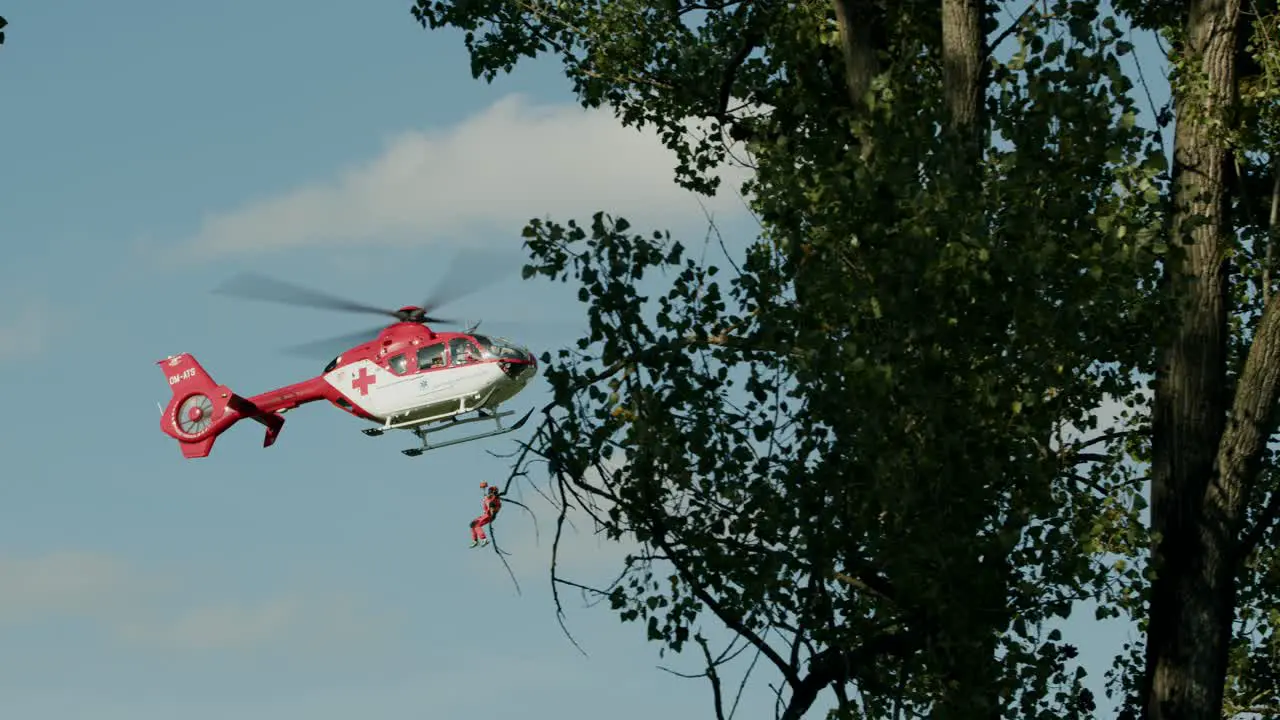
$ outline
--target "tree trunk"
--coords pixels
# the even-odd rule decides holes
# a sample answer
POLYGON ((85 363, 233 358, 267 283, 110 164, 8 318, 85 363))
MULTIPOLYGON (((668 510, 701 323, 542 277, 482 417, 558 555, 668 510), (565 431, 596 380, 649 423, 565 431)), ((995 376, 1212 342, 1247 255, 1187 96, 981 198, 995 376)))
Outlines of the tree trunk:
MULTIPOLYGON (((982 30, 984 5, 983 0, 941 0, 943 100, 947 115, 946 120, 947 138, 953 145, 951 175, 956 187, 966 189, 969 193, 980 194, 980 164, 984 154, 984 100, 986 79, 985 66, 985 38, 982 30)), ((977 206, 968 204, 974 198, 957 196, 960 209, 977 206)))
MULTIPOLYGON (((954 558, 954 567, 969 568, 973 583, 964 589, 970 594, 965 603, 944 610, 948 650, 939 654, 944 667, 938 668, 945 684, 936 699, 931 716, 943 720, 999 718, 1003 715, 1001 678, 1005 665, 997 659, 998 638, 1011 621, 1007 587, 1011 577, 1007 551, 996 542, 972 542, 974 537, 983 534, 983 520, 975 517, 971 526, 957 528, 957 553, 961 547, 966 556, 954 558)), ((972 211, 981 204, 985 122, 984 104, 985 74, 984 0, 941 0, 941 56, 946 129, 949 160, 947 186, 957 221, 953 227, 942 229, 942 234, 971 232, 979 235, 987 225, 983 216, 972 211)))
POLYGON ((984 39, 982 31, 982 0, 942 0, 942 55, 944 86, 944 98, 952 129, 978 138, 982 118, 984 77, 984 39))
POLYGON ((865 110, 865 96, 869 92, 876 69, 876 46, 872 30, 873 24, 873 14, 878 10, 866 0, 831 0, 839 31, 845 68, 846 88, 851 106, 859 111, 865 110))
POLYGON ((1156 574, 1150 599, 1147 637, 1144 715, 1153 720, 1220 720, 1229 640, 1234 612, 1234 527, 1238 519, 1225 517, 1223 504, 1216 501, 1220 488, 1209 489, 1220 481, 1241 482, 1243 472, 1226 474, 1215 460, 1223 443, 1226 408, 1226 346, 1228 336, 1226 252, 1229 246, 1227 171, 1229 155, 1224 139, 1214 135, 1214 123, 1230 105, 1235 85, 1233 60, 1240 6, 1240 0, 1191 0, 1183 59, 1189 71, 1177 91, 1174 161, 1174 244, 1184 254, 1170 263, 1168 279, 1179 309, 1177 332, 1157 374, 1153 423, 1152 528, 1158 535, 1152 559, 1156 574))

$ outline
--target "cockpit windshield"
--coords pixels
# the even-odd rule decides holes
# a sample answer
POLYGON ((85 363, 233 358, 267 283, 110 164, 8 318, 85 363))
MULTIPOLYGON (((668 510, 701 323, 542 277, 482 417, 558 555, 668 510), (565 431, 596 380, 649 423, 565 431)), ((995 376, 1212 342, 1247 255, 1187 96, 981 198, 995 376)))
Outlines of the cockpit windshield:
POLYGON ((524 360, 529 357, 528 351, 512 342, 503 338, 491 338, 481 335, 472 335, 474 339, 479 346, 483 357, 487 359, 505 359, 524 360))

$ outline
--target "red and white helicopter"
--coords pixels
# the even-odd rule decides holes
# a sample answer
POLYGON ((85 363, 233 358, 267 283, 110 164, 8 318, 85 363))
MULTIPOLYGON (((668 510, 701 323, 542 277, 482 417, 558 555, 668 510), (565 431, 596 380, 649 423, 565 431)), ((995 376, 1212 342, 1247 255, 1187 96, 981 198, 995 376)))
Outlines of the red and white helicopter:
POLYGON ((499 412, 499 406, 519 393, 537 373, 537 361, 527 349, 504 339, 475 333, 476 325, 463 332, 436 332, 427 323, 452 323, 428 314, 441 303, 430 299, 420 307, 408 306, 392 311, 356 303, 261 276, 247 275, 222 292, 248 298, 391 316, 396 322, 358 334, 326 341, 323 345, 360 343, 334 357, 317 377, 246 398, 215 382, 191 354, 184 353, 159 360, 173 394, 161 417, 161 430, 177 441, 185 458, 208 457, 216 438, 240 420, 252 419, 266 427, 264 448, 273 445, 284 423, 283 413, 308 402, 325 400, 355 417, 379 424, 361 431, 374 438, 391 429, 406 429, 418 437, 422 446, 401 451, 412 458, 428 450, 508 433, 521 428, 533 412, 532 408, 512 426, 503 426, 502 419, 515 411, 499 412), (483 420, 495 422, 495 430, 432 444, 429 433, 483 420))

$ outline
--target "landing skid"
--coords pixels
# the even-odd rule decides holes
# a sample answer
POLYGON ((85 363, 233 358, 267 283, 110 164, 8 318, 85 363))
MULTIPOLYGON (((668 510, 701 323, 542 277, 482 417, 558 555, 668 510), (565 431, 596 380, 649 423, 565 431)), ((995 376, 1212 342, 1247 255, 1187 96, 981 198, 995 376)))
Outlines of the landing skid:
MULTIPOLYGON (((428 428, 422 425, 406 428, 422 441, 422 447, 401 450, 404 455, 411 457, 421 456, 426 451, 509 433, 522 428, 535 410, 531 408, 513 425, 505 428, 501 420, 514 414, 514 410, 492 414, 478 411, 476 416, 460 419, 456 416, 450 421, 428 428), (493 421, 497 429, 437 443, 430 442, 429 436, 434 433, 462 425, 486 420, 493 421)), ((385 427, 362 429, 363 434, 373 437, 383 435, 385 427)))

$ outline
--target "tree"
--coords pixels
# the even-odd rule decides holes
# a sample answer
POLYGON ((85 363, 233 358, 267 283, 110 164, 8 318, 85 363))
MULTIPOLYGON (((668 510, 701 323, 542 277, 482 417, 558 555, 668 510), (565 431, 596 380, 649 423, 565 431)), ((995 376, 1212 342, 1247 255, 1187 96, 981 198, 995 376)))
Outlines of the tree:
MULTIPOLYGON (((1252 94, 1240 85, 1239 68, 1252 63, 1273 67, 1280 54, 1267 28, 1277 20, 1274 5, 1248 25, 1239 1, 1192 0, 1185 9, 1169 3, 1143 6, 1136 20, 1166 33, 1174 43, 1176 133, 1170 234, 1180 251, 1169 258, 1168 293, 1177 305, 1178 319, 1173 336, 1164 346, 1157 379, 1152 434, 1152 529, 1158 538, 1153 549, 1154 576, 1147 627, 1145 710, 1151 718, 1215 718, 1221 715, 1239 587, 1249 585, 1260 540, 1274 528, 1280 498, 1269 470, 1268 441, 1275 435, 1280 374, 1280 302, 1272 297, 1270 240, 1276 216, 1262 224, 1242 191, 1240 170, 1255 152, 1274 153, 1276 136, 1268 131, 1250 137, 1238 114, 1237 97, 1241 95, 1265 117, 1272 113, 1277 89, 1269 77, 1252 94)), ((1274 631, 1264 624, 1265 642, 1274 648, 1274 631)), ((1268 700, 1277 708, 1274 686, 1268 700)))
POLYGON ((761 222, 761 236, 729 263, 729 280, 664 234, 635 235, 626 221, 600 213, 588 224, 533 221, 525 230, 532 275, 578 283, 591 321, 591 334, 545 361, 556 399, 514 473, 544 459, 563 508, 588 511, 610 538, 633 537, 642 547, 607 594, 624 620, 645 620, 649 637, 678 652, 691 640, 704 651, 718 715, 724 712, 721 658, 697 631, 705 611, 733 631, 784 680, 780 716, 798 719, 830 688, 844 717, 931 713, 937 717, 1078 716, 1094 709, 1067 637, 1043 627, 1083 598, 1139 620, 1147 641, 1117 660, 1115 686, 1130 714, 1207 719, 1251 707, 1277 702, 1274 615, 1279 566, 1269 546, 1279 502, 1268 444, 1277 418, 1270 240, 1277 211, 1261 212, 1275 174, 1274 6, 1242 20, 1238 0, 1118 4, 1116 17, 1083 0, 1035 3, 1000 25, 998 7, 973 0, 778 2, 419 0, 413 12, 425 26, 464 29, 475 75, 490 79, 541 53, 559 58, 583 105, 611 107, 628 125, 655 126, 680 157, 675 180, 703 193, 716 188, 710 172, 744 145, 754 172, 744 190, 761 222), (1151 108, 1154 123, 1138 123, 1139 89, 1120 63, 1131 51, 1125 20, 1172 40, 1174 108, 1151 108), (1122 428, 1099 431, 1094 410, 1108 398, 1127 404, 1132 414, 1122 428), (636 282, 661 270, 676 274, 668 293, 641 297, 636 282), (1174 167, 1159 150, 1159 129, 1176 118, 1174 167), (1140 393, 1144 375, 1157 377, 1151 408, 1140 393), (1152 526, 1140 521, 1149 472, 1152 526), (1017 47, 1006 61, 992 51, 1006 42, 1017 47))

